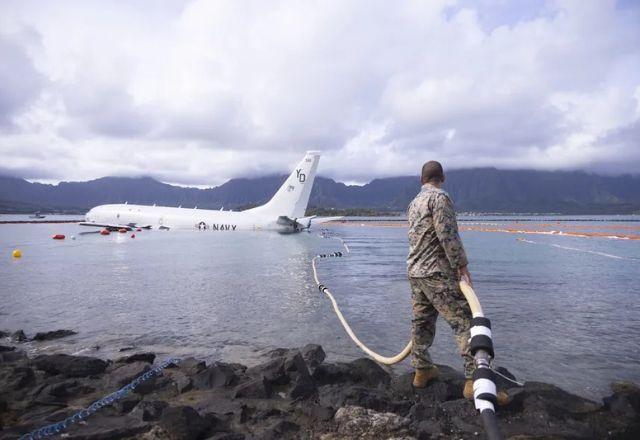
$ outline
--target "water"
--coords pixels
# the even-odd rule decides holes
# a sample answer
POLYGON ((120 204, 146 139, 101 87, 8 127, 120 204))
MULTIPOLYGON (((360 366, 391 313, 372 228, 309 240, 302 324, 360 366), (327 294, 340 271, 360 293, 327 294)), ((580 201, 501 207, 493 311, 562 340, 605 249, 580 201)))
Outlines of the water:
MULTIPOLYGON (((309 260, 316 253, 340 250, 340 243, 311 234, 283 235, 268 232, 142 231, 133 240, 128 234, 80 235, 85 229, 72 224, 0 225, 0 330, 24 329, 28 334, 61 328, 75 329, 79 334, 62 340, 28 344, 31 353, 56 351, 114 358, 120 355, 118 349, 131 346, 164 354, 253 363, 273 347, 298 347, 311 342, 322 344, 331 360, 348 360, 363 356, 340 327, 327 298, 316 290, 309 260), (13 249, 21 248, 24 258, 15 261, 10 255, 13 249), (67 234, 65 242, 50 239, 54 233, 67 234)), ((610 381, 624 379, 640 382, 640 316, 639 293, 640 245, 639 241, 468 231, 462 233, 470 259, 472 275, 486 314, 492 319, 498 364, 507 367, 521 379, 547 381, 584 396, 598 398, 608 394, 610 381), (518 236, 530 242, 517 241, 518 236)), ((352 251, 348 258, 319 261, 320 279, 330 287, 355 332, 372 348, 388 356, 402 350, 410 335, 410 295, 404 267, 407 250, 406 228, 355 223, 330 227, 347 241, 352 251)), ((449 328, 440 320, 432 355, 436 362, 462 367, 449 328)), ((400 372, 409 368, 407 360, 395 369, 400 372)), ((578 226, 603 227, 588 222, 578 226)), ((639 223, 619 223, 640 228, 639 223)))

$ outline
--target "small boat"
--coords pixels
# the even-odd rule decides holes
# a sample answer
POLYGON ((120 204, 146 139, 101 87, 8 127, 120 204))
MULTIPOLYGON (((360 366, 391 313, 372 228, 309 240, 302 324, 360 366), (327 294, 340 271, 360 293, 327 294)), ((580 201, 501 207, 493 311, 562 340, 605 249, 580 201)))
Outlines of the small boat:
POLYGON ((38 211, 33 214, 34 215, 29 216, 29 218, 38 219, 43 219, 47 217, 43 215, 40 215, 42 214, 38 211))

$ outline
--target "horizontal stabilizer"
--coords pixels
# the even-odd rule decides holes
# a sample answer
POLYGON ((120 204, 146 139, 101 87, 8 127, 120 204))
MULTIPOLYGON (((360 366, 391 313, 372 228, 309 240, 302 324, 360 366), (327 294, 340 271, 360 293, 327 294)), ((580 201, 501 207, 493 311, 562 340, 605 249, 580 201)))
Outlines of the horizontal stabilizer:
POLYGON ((313 224, 320 224, 339 220, 343 218, 345 216, 335 216, 331 217, 317 217, 313 218, 313 224))

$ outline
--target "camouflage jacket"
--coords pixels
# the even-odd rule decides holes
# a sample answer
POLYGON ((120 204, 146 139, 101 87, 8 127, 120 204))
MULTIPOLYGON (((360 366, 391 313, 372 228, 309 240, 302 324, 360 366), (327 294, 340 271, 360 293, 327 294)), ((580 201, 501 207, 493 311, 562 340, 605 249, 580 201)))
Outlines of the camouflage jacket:
POLYGON ((409 206, 408 212, 409 232, 408 231, 410 249, 407 261, 408 267, 408 276, 417 278, 426 277, 439 273, 451 277, 457 277, 457 269, 468 264, 466 254, 458 232, 456 216, 451 199, 446 192, 431 185, 425 184, 409 206))

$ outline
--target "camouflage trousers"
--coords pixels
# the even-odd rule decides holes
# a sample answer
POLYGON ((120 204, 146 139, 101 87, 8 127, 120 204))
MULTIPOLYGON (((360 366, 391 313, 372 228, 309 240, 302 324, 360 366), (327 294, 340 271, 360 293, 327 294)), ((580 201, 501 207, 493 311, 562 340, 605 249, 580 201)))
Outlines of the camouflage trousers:
POLYGON ((459 351, 464 361, 464 369, 465 377, 470 378, 475 368, 473 358, 469 351, 469 343, 472 314, 469 306, 458 286, 457 280, 439 275, 422 278, 409 278, 412 294, 413 309, 412 330, 413 350, 412 366, 422 369, 431 367, 433 364, 428 351, 433 342, 436 331, 436 321, 440 313, 453 331, 459 351))

